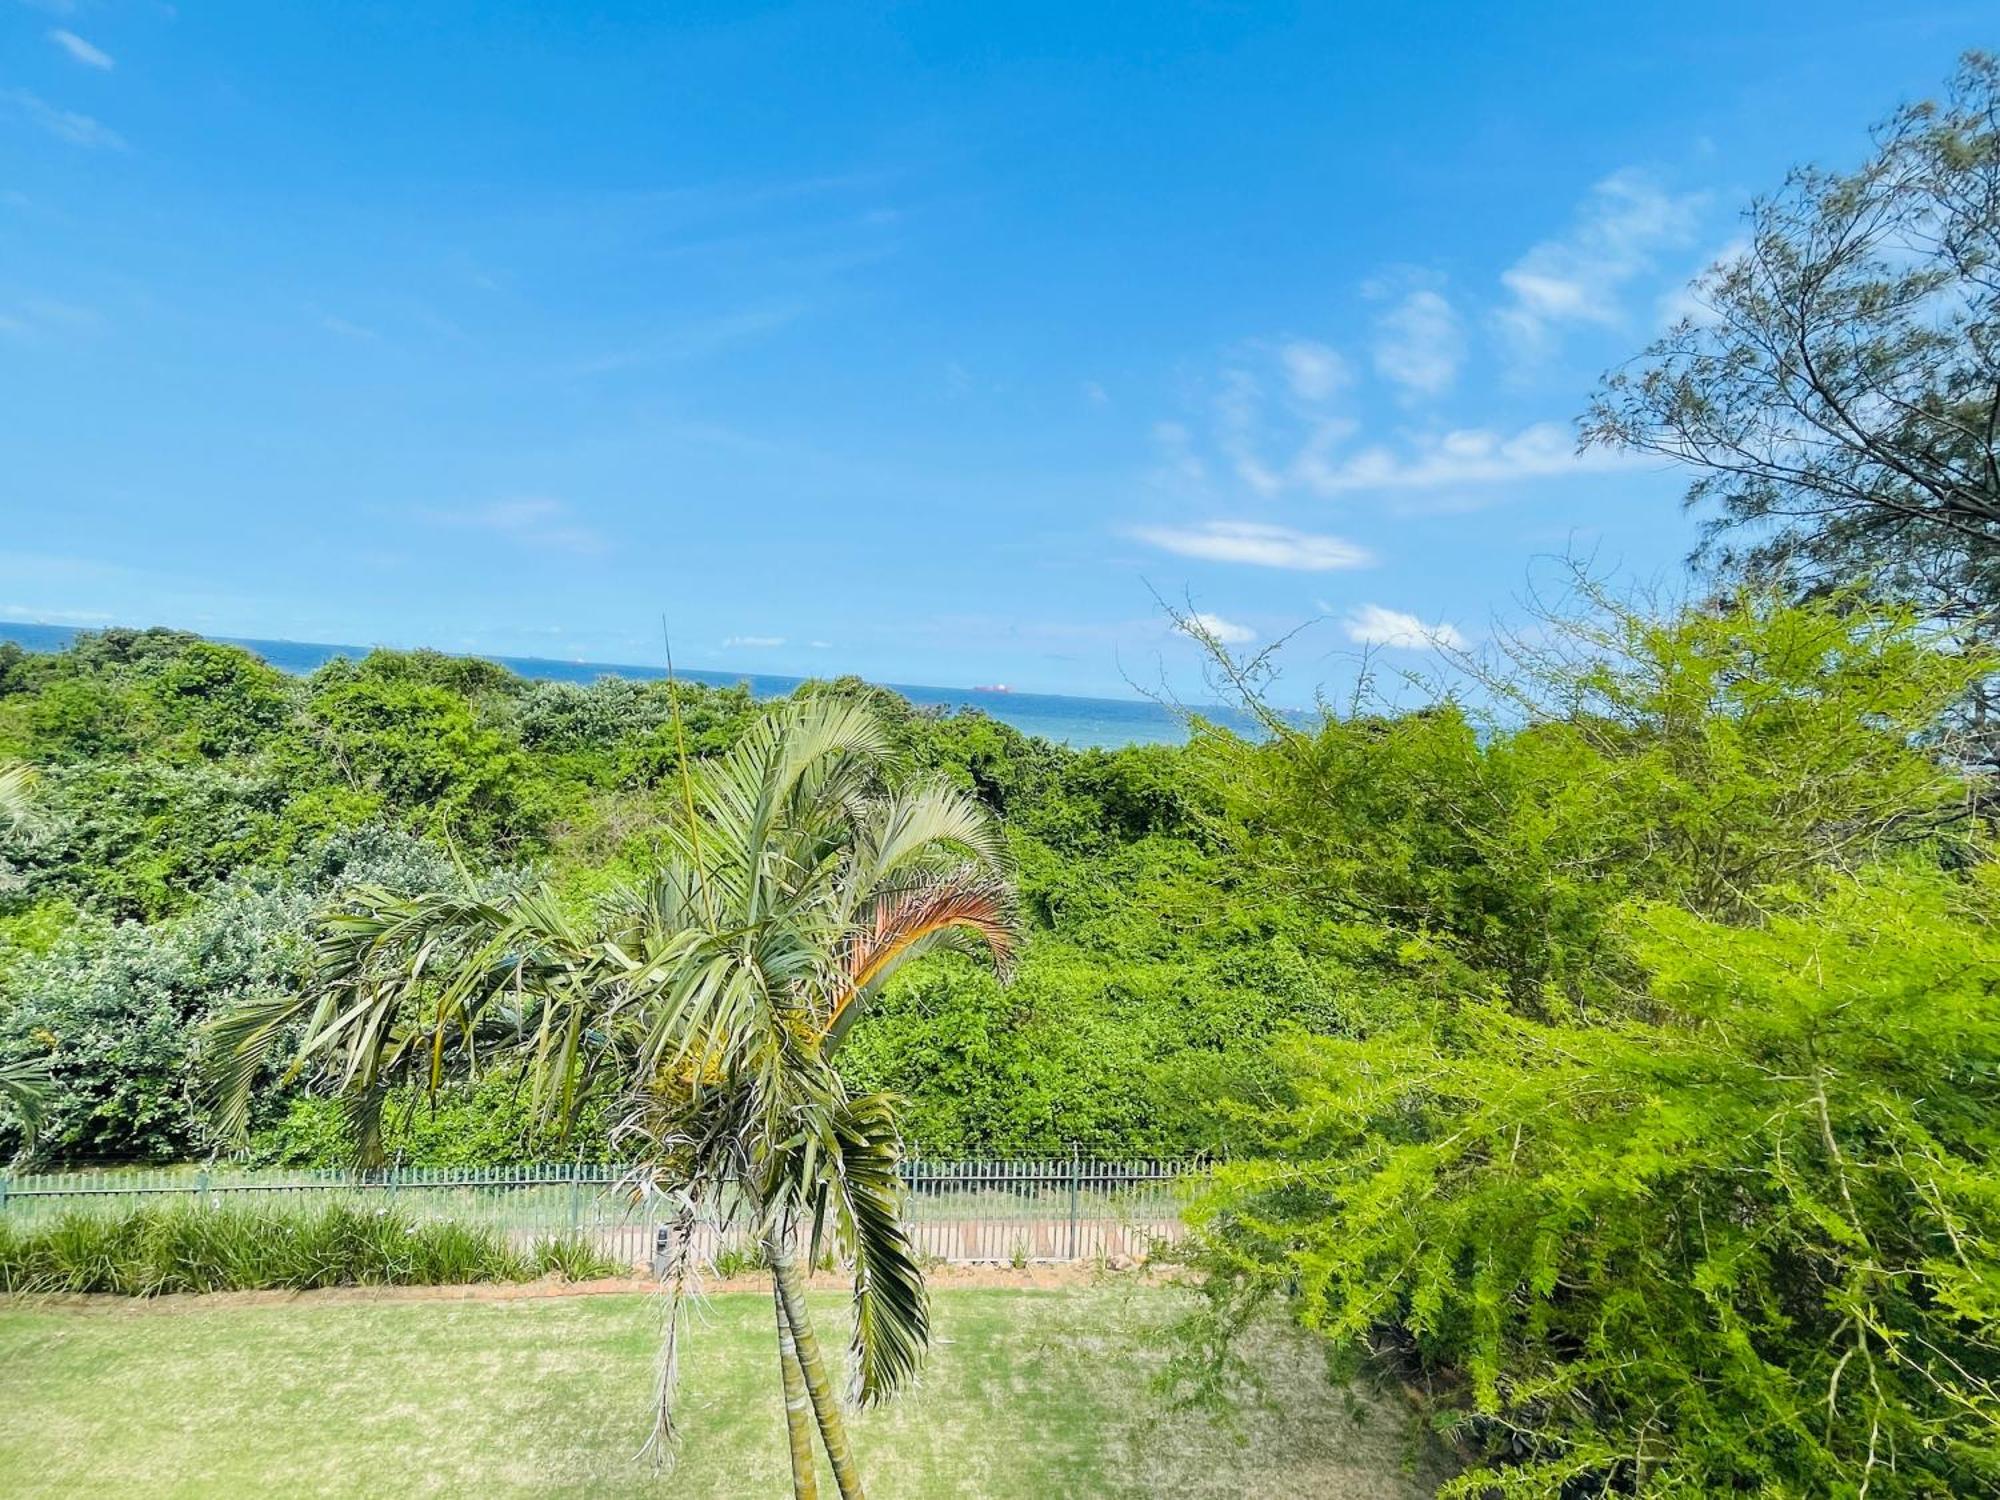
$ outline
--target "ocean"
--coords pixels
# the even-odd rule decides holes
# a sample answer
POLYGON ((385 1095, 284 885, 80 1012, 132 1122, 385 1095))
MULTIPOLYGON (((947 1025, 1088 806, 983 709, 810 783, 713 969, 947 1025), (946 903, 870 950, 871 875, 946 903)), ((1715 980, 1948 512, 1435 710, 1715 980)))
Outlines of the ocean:
MULTIPOLYGON (((1187 736, 1180 717, 1169 708, 1144 698, 1106 699, 1010 691, 1000 692, 891 683, 883 684, 917 705, 953 711, 976 710, 1026 733, 1079 748, 1182 743, 1187 736)), ((663 679, 667 674, 660 667, 505 656, 485 656, 525 677, 587 683, 603 676, 642 679, 663 679)), ((303 675, 337 657, 365 657, 368 648, 337 644, 217 637, 219 641, 249 649, 280 670, 303 675)), ((762 674, 683 670, 677 676, 712 685, 746 683, 759 698, 785 697, 806 679, 762 674)), ((0 641, 14 641, 27 650, 49 652, 64 649, 80 631, 75 627, 0 621, 0 641)), ((1198 710, 1211 719, 1250 734, 1256 730, 1244 715, 1224 707, 1205 705, 1198 710)))

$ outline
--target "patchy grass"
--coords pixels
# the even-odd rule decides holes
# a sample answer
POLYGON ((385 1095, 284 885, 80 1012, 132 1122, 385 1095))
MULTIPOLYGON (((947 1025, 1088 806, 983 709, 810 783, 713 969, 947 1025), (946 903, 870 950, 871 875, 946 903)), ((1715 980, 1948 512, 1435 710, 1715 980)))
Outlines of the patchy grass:
MULTIPOLYGON (((789 1494, 769 1297, 737 1292, 712 1297, 695 1325, 683 1389, 686 1438, 676 1470, 659 1477, 634 1456, 647 1427, 657 1303, 631 1296, 481 1302, 303 1301, 277 1306, 186 1305, 172 1309, 0 1306, 0 1493, 10 1496, 419 1495, 755 1497, 789 1494)), ((1245 1407, 1231 1424, 1164 1410, 1148 1388, 1183 1293, 1135 1281, 1062 1291, 942 1290, 936 1294, 936 1344, 920 1388, 854 1424, 874 1500, 1094 1496, 1404 1497, 1430 1493, 1433 1476, 1412 1471, 1413 1435, 1394 1405, 1328 1384, 1318 1351, 1293 1330, 1273 1329, 1256 1350, 1269 1399, 1245 1407)), ((815 1295, 822 1335, 838 1342, 845 1319, 838 1298, 815 1295)))

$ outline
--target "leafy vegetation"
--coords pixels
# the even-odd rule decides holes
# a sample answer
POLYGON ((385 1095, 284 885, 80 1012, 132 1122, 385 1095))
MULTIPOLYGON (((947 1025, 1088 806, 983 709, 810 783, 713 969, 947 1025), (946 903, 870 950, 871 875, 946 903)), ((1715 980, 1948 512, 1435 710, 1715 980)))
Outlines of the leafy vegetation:
POLYGON ((825 1229, 853 1264, 855 1397, 866 1406, 888 1398, 915 1373, 928 1339, 927 1293, 917 1255, 901 1221, 897 1103, 889 1094, 851 1092, 833 1062, 840 1043, 897 969, 933 948, 976 945, 1003 962, 1013 946, 1003 843, 991 814, 971 795, 936 778, 898 781, 889 730, 871 704, 818 695, 762 718, 724 754, 681 778, 682 814, 663 825, 663 846, 640 880, 604 891, 592 921, 579 921, 545 881, 495 900, 465 880, 409 898, 364 886, 325 919, 313 991, 241 1001, 211 1022, 209 1061, 221 1129, 241 1137, 267 1060, 303 1025, 291 1072, 315 1068, 339 1095, 360 1161, 380 1163, 383 1105, 394 1087, 436 1092, 449 1074, 474 1079, 498 1066, 525 1074, 542 1116, 563 1130, 590 1101, 609 1098, 642 1191, 666 1195, 675 1244, 655 1439, 671 1444, 682 1311, 700 1213, 715 1210, 761 1244, 772 1278, 796 1494, 812 1495, 817 1435, 844 1498, 863 1493, 831 1371, 806 1314, 797 1232, 810 1222, 809 1266, 825 1229))
MULTIPOLYGON (((1674 454, 1700 467, 1690 500, 1721 503, 1720 533, 1756 542, 1722 557, 1727 588, 1696 605, 1632 607, 1584 588, 1580 608, 1459 667, 1464 696, 1439 690, 1414 714, 1369 707, 1297 731, 1266 710, 1264 743, 1208 732, 1195 751, 1221 808, 1220 841, 1274 892, 1367 933, 1377 990, 1344 1033, 1284 1037, 1264 1073, 1228 1091, 1235 1154, 1199 1210, 1209 1312, 1176 1373, 1194 1395, 1225 1388, 1241 1319, 1277 1299, 1349 1361, 1388 1365, 1413 1385, 1468 1460, 1444 1495, 1968 1495, 2000 1492, 2000 982, 1990 780, 1995 446, 1990 276, 2000 219, 1994 64, 1969 58, 1949 105, 1903 111, 1857 174, 1799 173, 1783 198, 1753 209, 1753 249, 1707 283, 1716 321, 1684 324, 1601 396, 1586 435, 1674 454)), ((1263 663, 1219 660, 1222 673, 1257 707, 1263 663)))
POLYGON ((15 1293, 110 1293, 146 1297, 172 1293, 273 1289, 294 1290, 353 1285, 431 1285, 523 1281, 550 1274, 577 1281, 609 1276, 621 1269, 574 1237, 545 1237, 522 1249, 511 1245, 500 1232, 448 1220, 414 1220, 394 1210, 342 1204, 310 1209, 253 1209, 182 1204, 111 1214, 76 1211, 23 1229, 0 1217, 0 1291, 15 1293))
MULTIPOLYGON (((0 678, 0 750, 42 767, 37 819, 0 835, 0 1057, 49 1067, 53 1083, 40 1151, 55 1161, 166 1160, 206 1154, 218 1144, 193 1091, 192 1048, 205 1019, 248 1000, 307 993, 314 913, 364 884, 407 896, 449 885, 457 858, 494 894, 538 881, 580 918, 612 888, 642 876, 664 847, 681 747, 699 764, 730 748, 764 712, 743 690, 640 682, 528 683, 500 669, 425 653, 382 653, 290 680, 240 650, 165 631, 110 631, 54 655, 7 654, 0 678), (200 714, 184 700, 195 681, 229 686, 200 714)), ((1189 1155, 1215 1143, 1191 1084, 1250 1055, 1284 1021, 1321 1017, 1331 1001, 1312 963, 1336 938, 1244 885, 1212 848, 1188 758, 1178 750, 1068 751, 974 714, 938 720, 850 679, 818 691, 874 705, 907 778, 942 778, 1002 818, 1023 928, 1014 986, 1004 991, 985 967, 947 956, 889 983, 843 1047, 843 1068, 859 1089, 902 1095, 909 1143, 926 1154, 1189 1155)), ((437 1093, 392 1089, 382 1102, 383 1151, 414 1165, 474 1165, 538 1153, 606 1153, 609 1114, 581 1114, 558 1141, 519 1082, 491 1076, 437 1093)), ((278 1083, 274 1072, 254 1095, 251 1152, 258 1160, 337 1165, 348 1154, 337 1100, 278 1083)))
POLYGON ((1857 173, 1804 173, 1752 215, 1751 253, 1706 285, 1717 319, 1684 325, 1601 392, 1585 436, 1690 460, 1725 547, 1696 599, 1621 599, 1586 580, 1534 627, 1387 695, 1369 674, 1349 704, 1301 722, 1268 705, 1270 657, 1214 664, 1264 735, 1193 722, 1187 747, 1072 752, 971 714, 937 719, 858 681, 813 684, 781 706, 684 684, 529 684, 488 663, 388 651, 289 680, 242 652, 169 632, 105 631, 50 657, 0 650, 0 757, 37 768, 0 785, 0 1077, 50 1157, 174 1159, 237 1142, 261 1159, 443 1161, 630 1149, 673 1191, 729 1202, 773 1276, 796 1494, 809 1493, 815 1426, 845 1493, 858 1488, 799 1295, 794 1230, 827 1226, 854 1262, 863 1393, 895 1388, 925 1344, 925 1293, 896 1221, 893 1166, 902 1145, 933 1153, 1224 1156, 1196 1216, 1206 1308, 1172 1373, 1192 1394, 1234 1395, 1253 1321, 1280 1305, 1345 1361, 1395 1373, 1460 1449, 1452 1494, 1941 1496, 2000 1492, 2000 885, 1992 855, 1996 458, 1992 279, 2000 233, 2000 71, 1970 57, 1945 105, 1904 110, 1857 173), (946 934, 1012 961, 952 951, 889 972, 946 934), (223 1073, 221 1129, 196 1080, 223 1073))

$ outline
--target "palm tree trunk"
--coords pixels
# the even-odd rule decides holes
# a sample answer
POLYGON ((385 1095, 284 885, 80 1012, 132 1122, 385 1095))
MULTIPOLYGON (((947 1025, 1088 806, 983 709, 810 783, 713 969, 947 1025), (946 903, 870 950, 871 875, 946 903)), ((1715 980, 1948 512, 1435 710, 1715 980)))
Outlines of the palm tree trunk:
POLYGON ((774 1281, 774 1297, 794 1494, 795 1500, 818 1500, 810 1398, 796 1352, 796 1346, 783 1298, 774 1281))
POLYGON ((802 1282, 788 1246, 775 1233, 766 1236, 765 1243, 780 1304, 784 1308, 796 1348, 797 1357, 836 1483, 842 1500, 865 1500, 865 1493, 856 1461, 848 1440, 843 1417, 819 1345, 807 1315, 802 1282))

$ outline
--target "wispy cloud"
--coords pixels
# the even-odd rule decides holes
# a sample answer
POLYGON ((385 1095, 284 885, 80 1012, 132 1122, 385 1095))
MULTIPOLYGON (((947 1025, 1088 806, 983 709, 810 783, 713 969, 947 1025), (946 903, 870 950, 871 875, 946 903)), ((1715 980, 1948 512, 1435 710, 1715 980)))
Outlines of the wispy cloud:
POLYGON ((1185 617, 1177 628, 1183 633, 1198 640, 1206 638, 1222 645, 1244 645, 1256 640, 1256 632, 1250 628, 1209 612, 1197 611, 1185 617))
POLYGON ((124 150, 127 142, 117 132, 88 115, 55 107, 29 91, 16 89, 0 92, 0 102, 39 128, 71 144, 86 148, 124 150))
POLYGON ((1460 319, 1450 302, 1437 290, 1421 288, 1408 292, 1377 320, 1373 356, 1375 368, 1382 376, 1410 395, 1437 396, 1452 387, 1467 351, 1460 319))
POLYGON ((106 318, 97 309, 49 298, 32 297, 0 309, 0 332, 38 342, 68 342, 100 335, 106 329, 106 318))
POLYGON ((1436 488, 1453 485, 1483 485, 1632 467, 1634 458, 1595 448, 1578 453, 1573 433, 1563 424, 1543 421, 1511 433, 1485 428, 1456 430, 1413 440, 1400 449, 1380 444, 1364 447, 1339 462, 1320 466, 1309 475, 1311 487, 1323 495, 1357 491, 1436 488))
POLYGON ((1327 571, 1367 567, 1376 560, 1368 550, 1337 536, 1307 533, 1276 525, 1244 522, 1213 521, 1189 527, 1139 527, 1133 533, 1138 539, 1175 554, 1207 560, 1303 571, 1327 571))
MULTIPOLYGON (((1267 345, 1240 350, 1223 369, 1207 401, 1208 428, 1198 433, 1179 421, 1158 422, 1152 432, 1160 460, 1153 472, 1153 483, 1182 500, 1221 506, 1249 495, 1263 502, 1291 494, 1333 498, 1358 493, 1471 488, 1644 466, 1644 458, 1597 447, 1579 454, 1569 424, 1547 420, 1516 428, 1470 426, 1444 430, 1413 427, 1383 438, 1363 439, 1361 424, 1342 409, 1296 399, 1281 348, 1267 345)), ((1143 540, 1187 555, 1248 561, 1251 550, 1274 554, 1279 538, 1252 528, 1152 527, 1137 533, 1143 540)), ((1413 349, 1403 374, 1418 388, 1448 379, 1458 354, 1442 342, 1421 363, 1413 349)), ((1419 314, 1435 318, 1439 310, 1419 302, 1419 314)), ((1334 553, 1321 552, 1319 566, 1333 566, 1334 553)), ((1463 496, 1452 499, 1453 508, 1470 508, 1463 496)))
POLYGON ((1463 634, 1448 623, 1425 623, 1414 615, 1375 604, 1363 604, 1350 612, 1343 625, 1349 640, 1359 644, 1394 649, 1463 649, 1467 643, 1463 634))
POLYGON ((428 518, 439 524, 489 532, 535 550, 590 555, 603 551, 605 543, 596 531, 572 519, 570 508, 562 501, 542 496, 506 499, 467 509, 427 511, 428 518))
POLYGON ((111 56, 73 32, 63 28, 52 28, 47 34, 49 39, 76 61, 94 69, 109 71, 115 67, 115 61, 111 56))
POLYGON ((20 603, 0 603, 0 618, 50 625, 69 625, 82 626, 111 623, 115 617, 107 612, 56 608, 43 608, 20 603))
POLYGON ((556 369, 564 378, 583 378, 600 376, 655 364, 702 359, 777 332, 797 320, 806 311, 802 305, 769 305, 702 319, 620 348, 607 350, 567 362, 556 369))
POLYGON ((374 341, 380 338, 379 331, 332 314, 321 314, 318 318, 319 325, 325 330, 340 337, 360 341, 374 341))
POLYGON ((786 644, 786 637, 765 635, 732 635, 725 638, 722 644, 725 649, 743 648, 764 649, 781 647, 786 644))
POLYGON ((1195 451, 1193 436, 1184 424, 1172 421, 1162 421, 1155 424, 1152 433, 1154 444, 1160 454, 1160 464, 1155 477, 1185 488, 1199 488, 1207 482, 1207 467, 1195 451))
POLYGON ((1278 352, 1290 389, 1298 399, 1310 402, 1323 402, 1352 381, 1351 373, 1343 357, 1325 344, 1310 340, 1291 340, 1280 345, 1278 352))
MULTIPOLYGON (((1275 342, 1251 341, 1237 349, 1224 369, 1209 402, 1212 438, 1226 469, 1243 485, 1261 496, 1276 496, 1292 482, 1281 456, 1296 429, 1304 428, 1323 444, 1351 431, 1352 421, 1331 414, 1326 404, 1354 381, 1351 366, 1337 350, 1315 340, 1294 338, 1275 342)), ((1154 428, 1156 442, 1179 449, 1168 456, 1183 478, 1200 485, 1199 466, 1184 428, 1170 422, 1154 428)))
POLYGON ((1599 181, 1578 211, 1575 224, 1566 235, 1539 243, 1500 276, 1509 298, 1495 315, 1498 328, 1520 356, 1531 357, 1543 351, 1560 325, 1578 323, 1615 325, 1622 320, 1621 295, 1629 282, 1652 267, 1657 252, 1690 242, 1703 195, 1669 193, 1644 172, 1627 168, 1599 181))

